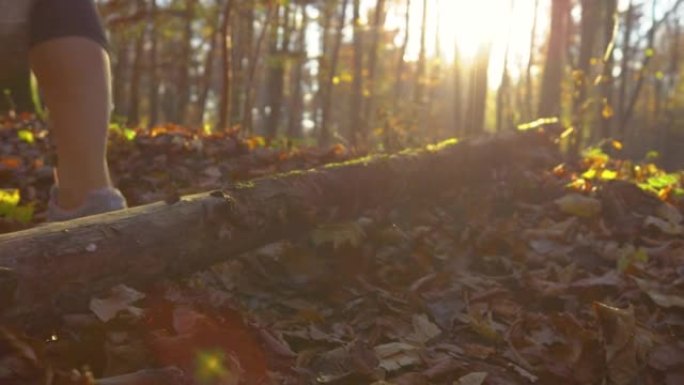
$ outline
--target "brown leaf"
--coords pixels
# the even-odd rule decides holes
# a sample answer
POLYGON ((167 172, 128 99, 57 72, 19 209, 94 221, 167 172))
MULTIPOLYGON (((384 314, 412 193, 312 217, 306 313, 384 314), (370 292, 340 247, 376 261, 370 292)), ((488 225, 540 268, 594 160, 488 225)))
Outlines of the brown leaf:
POLYGON ((419 315, 414 315, 412 318, 412 322, 414 331, 408 338, 410 341, 419 343, 420 344, 424 344, 433 338, 442 333, 438 326, 431 322, 425 314, 421 314, 419 315))
POLYGON ((145 297, 145 294, 144 294, 124 285, 117 285, 110 290, 110 296, 102 299, 98 298, 92 298, 90 302, 90 309, 102 322, 107 322, 114 318, 119 312, 126 311, 138 316, 142 314, 142 310, 131 305, 145 297))
POLYGON ((601 212, 602 208, 601 202, 599 200, 576 193, 572 193, 554 201, 554 202, 562 212, 579 217, 588 218, 595 217, 601 212))
POLYGON ((389 372, 391 372, 421 363, 420 348, 412 344, 401 342, 392 342, 374 347, 375 353, 379 360, 379 366, 389 372))
POLYGON ((488 374, 484 372, 475 372, 468 374, 461 377, 456 381, 455 380, 454 385, 482 385, 487 377, 488 374))
POLYGON ((646 293, 656 304, 665 308, 670 308, 674 307, 679 308, 684 308, 684 296, 680 293, 665 293, 669 289, 657 283, 649 280, 632 277, 642 291, 646 293))
POLYGON ((635 337, 636 333, 636 321, 633 308, 621 309, 595 302, 594 307, 595 313, 600 322, 604 346, 606 353, 606 362, 608 374, 611 384, 618 385, 627 385, 633 383, 638 374, 639 370, 637 359, 638 350, 635 337))

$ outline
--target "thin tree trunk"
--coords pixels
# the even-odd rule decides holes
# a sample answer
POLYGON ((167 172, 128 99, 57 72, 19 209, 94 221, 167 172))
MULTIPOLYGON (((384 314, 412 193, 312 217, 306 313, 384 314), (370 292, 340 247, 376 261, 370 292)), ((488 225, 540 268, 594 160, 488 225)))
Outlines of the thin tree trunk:
POLYGON ((575 130, 572 143, 572 153, 577 154, 582 145, 582 138, 586 131, 585 107, 587 93, 588 81, 591 77, 591 59, 594 53, 595 43, 600 24, 600 13, 597 7, 601 4, 596 0, 582 0, 582 9, 580 50, 575 80, 575 90, 573 94, 573 112, 572 117, 575 130))
POLYGON ((363 95, 363 58, 364 54, 363 45, 363 33, 360 19, 361 15, 361 4, 360 0, 353 0, 353 74, 350 111, 351 116, 350 123, 349 137, 352 146, 356 146, 365 141, 365 129, 363 120, 361 116, 364 96, 363 95))
POLYGON ((321 54, 318 58, 318 65, 319 69, 317 78, 318 86, 318 91, 316 95, 316 104, 314 118, 318 139, 322 138, 323 113, 330 69, 330 58, 333 56, 330 54, 331 42, 331 27, 336 11, 337 0, 331 2, 327 2, 322 6, 321 17, 319 17, 319 23, 321 31, 320 46, 321 44, 321 54))
POLYGON ((531 31, 529 51, 529 57, 527 63, 525 79, 526 94, 525 97, 525 120, 533 120, 536 115, 534 108, 534 90, 532 72, 533 67, 535 63, 536 38, 538 26, 539 15, 539 6, 540 0, 535 0, 534 7, 533 25, 531 31))
POLYGON ((406 0, 406 6, 404 16, 404 36, 399 53, 398 62, 395 75, 395 84, 393 96, 393 109, 396 113, 399 108, 399 103, 402 93, 403 78, 405 66, 405 62, 404 58, 406 54, 410 37, 410 18, 411 0, 406 0))
POLYGON ((209 47, 204 60, 202 79, 197 103, 198 107, 198 111, 196 124, 201 125, 204 121, 204 117, 206 113, 207 102, 209 93, 212 86, 217 45, 218 34, 215 28, 210 33, 209 40, 209 47))
POLYGON ((561 85, 563 78, 565 64, 568 22, 568 14, 570 11, 570 0, 552 0, 551 21, 551 28, 546 59, 541 88, 539 110, 540 117, 556 117, 560 116, 561 110, 561 85))
POLYGON ((654 55, 655 43, 655 38, 659 28, 671 15, 675 14, 684 1, 684 0, 678 0, 672 7, 660 20, 655 20, 655 9, 657 5, 657 0, 653 0, 653 11, 652 9, 653 18, 652 25, 648 32, 648 45, 643 58, 641 65, 638 79, 624 114, 621 118, 620 127, 620 131, 623 135, 626 133, 626 129, 632 117, 646 77, 646 72, 649 68, 649 65, 654 55))
POLYGON ((253 102, 253 90, 255 82, 257 68, 259 65, 259 61, 263 44, 268 31, 271 27, 274 14, 279 6, 269 3, 265 21, 257 39, 256 45, 252 51, 252 55, 249 60, 249 72, 247 78, 247 83, 244 91, 245 97, 245 101, 243 105, 242 129, 245 134, 251 134, 253 125, 252 112, 253 102))
MULTIPOLYGON (((634 6, 631 0, 624 18, 624 31, 622 39, 622 45, 621 49, 622 53, 621 69, 620 74, 620 82, 618 94, 618 116, 623 117, 625 113, 627 101, 627 84, 628 86, 631 71, 629 67, 632 60, 632 54, 631 39, 635 21, 634 12, 634 6)), ((623 127, 620 127, 620 136, 624 135, 623 127)))
POLYGON ((191 91, 190 80, 190 64, 192 61, 192 47, 191 43, 193 35, 192 30, 192 25, 195 14, 195 9, 197 0, 185 0, 185 20, 183 38, 181 46, 181 55, 178 63, 177 102, 175 112, 175 119, 176 123, 185 123, 189 104, 191 91))
POLYGON ((148 20, 150 27, 149 76, 149 88, 148 92, 149 104, 149 127, 153 127, 159 123, 159 86, 158 63, 158 18, 156 17, 158 9, 157 6, 157 0, 151 0, 150 14, 148 20))
POLYGON ((325 86, 325 93, 323 99, 323 101, 321 128, 319 141, 322 146, 326 146, 330 144, 331 134, 329 126, 332 112, 332 97, 334 89, 334 79, 336 75, 338 65, 340 50, 342 44, 343 32, 346 20, 346 16, 349 0, 343 0, 342 7, 336 33, 335 42, 332 52, 332 56, 330 68, 325 86))
POLYGON ((453 78, 454 76, 453 85, 453 113, 455 134, 459 136, 465 134, 464 125, 463 107, 464 105, 464 85, 463 79, 464 73, 463 62, 461 55, 460 48, 456 41, 454 48, 454 61, 453 78))
POLYGON ((613 110, 614 108, 613 103, 614 79, 613 75, 614 57, 614 49, 619 25, 618 21, 617 4, 617 0, 605 0, 604 7, 604 15, 606 19, 604 23, 605 27, 605 48, 603 58, 603 70, 600 83, 601 87, 602 102, 599 108, 599 113, 601 124, 601 130, 603 138, 610 138, 613 134, 613 110))
MULTIPOLYGON (((496 98, 496 130, 499 131, 512 128, 512 119, 510 115, 511 108, 510 104, 511 80, 509 70, 510 38, 506 42, 506 46, 504 56, 504 61, 502 75, 500 84, 496 98)), ((515 7, 515 0, 510 0, 509 7, 510 14, 513 14, 515 7)), ((508 26, 508 36, 510 36, 512 27, 511 19, 509 19, 508 26)))
POLYGON ((231 127, 230 117, 232 74, 231 62, 232 54, 231 31, 232 19, 233 0, 226 0, 223 11, 220 37, 221 39, 221 76, 222 82, 221 91, 221 95, 219 103, 219 112, 217 126, 217 130, 224 130, 231 127))
POLYGON ((290 5, 283 5, 283 15, 279 15, 274 25, 282 27, 272 29, 270 56, 268 63, 267 84, 266 103, 270 108, 270 112, 264 122, 265 126, 263 131, 270 140, 277 136, 281 123, 283 104, 285 80, 286 58, 289 57, 289 43, 292 29, 290 21, 290 5))
POLYGON ((145 39, 145 30, 141 29, 138 36, 136 38, 133 63, 129 93, 128 124, 135 126, 139 124, 140 118, 140 85, 142 76, 143 68, 144 45, 145 39))
POLYGON ((298 138, 302 136, 302 124, 304 104, 303 97, 303 86, 304 66, 307 60, 306 43, 307 45, 307 32, 309 22, 305 4, 300 5, 300 12, 302 20, 302 24, 299 29, 296 49, 297 59, 293 66, 291 80, 290 112, 289 117, 287 132, 288 137, 294 138, 298 138))
POLYGON ((487 103, 488 83, 488 72, 492 43, 487 41, 480 48, 476 56, 470 76, 470 91, 468 97, 468 105, 466 113, 466 132, 477 135, 485 131, 485 127, 486 107, 487 103))
POLYGON ((426 49, 427 41, 426 43, 428 0, 423 0, 423 6, 421 27, 420 48, 417 69, 415 90, 414 97, 414 101, 418 103, 424 102, 425 94, 426 73, 427 65, 426 49))
POLYGON ((117 48, 115 56, 116 60, 113 67, 113 89, 114 111, 114 116, 127 116, 127 107, 131 105, 128 102, 126 89, 129 57, 129 42, 120 37, 116 43, 117 48))
POLYGON ((369 91, 369 95, 366 100, 364 116, 363 120, 366 124, 367 128, 373 129, 375 126, 375 105, 377 88, 376 81, 376 76, 378 64, 377 61, 380 37, 381 37, 381 31, 385 22, 386 15, 385 4, 385 0, 377 0, 372 27, 371 41, 369 49, 368 70, 368 78, 367 87, 369 91))

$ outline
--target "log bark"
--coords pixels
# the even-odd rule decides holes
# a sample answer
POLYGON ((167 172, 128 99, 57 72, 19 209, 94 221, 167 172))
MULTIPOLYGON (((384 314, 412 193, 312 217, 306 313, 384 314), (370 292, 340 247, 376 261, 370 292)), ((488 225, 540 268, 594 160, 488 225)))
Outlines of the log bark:
POLYGON ((224 190, 187 196, 174 203, 163 202, 62 223, 55 223, 24 231, 0 236, 0 267, 5 268, 0 276, 0 288, 11 289, 11 304, 0 304, 1 319, 16 320, 21 315, 81 311, 91 297, 121 282, 144 290, 158 279, 179 277, 280 239, 303 234, 318 223, 357 216, 364 209, 419 199, 434 199, 453 188, 489 181, 495 168, 516 163, 536 167, 550 163, 551 135, 534 132, 506 133, 456 144, 447 143, 418 150, 408 150, 396 155, 380 155, 314 169, 272 176, 228 187, 224 190))

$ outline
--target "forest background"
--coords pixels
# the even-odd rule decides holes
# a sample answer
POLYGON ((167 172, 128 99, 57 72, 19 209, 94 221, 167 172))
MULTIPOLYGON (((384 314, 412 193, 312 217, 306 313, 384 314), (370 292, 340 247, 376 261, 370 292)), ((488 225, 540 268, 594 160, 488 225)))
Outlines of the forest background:
MULTIPOLYGON (((204 132, 232 129, 246 135, 263 137, 266 142, 284 139, 300 143, 325 145, 337 142, 364 149, 395 149, 450 137, 472 136, 483 132, 524 128, 531 122, 544 122, 557 118, 567 128, 568 149, 575 152, 588 146, 619 140, 627 157, 657 156, 662 164, 676 168, 684 159, 678 150, 684 142, 684 99, 681 92, 681 0, 340 0, 97 0, 100 12, 109 35, 113 77, 114 127, 147 130, 168 122, 204 132)), ((4 105, 23 111, 34 108, 27 75, 6 87, 4 105)))

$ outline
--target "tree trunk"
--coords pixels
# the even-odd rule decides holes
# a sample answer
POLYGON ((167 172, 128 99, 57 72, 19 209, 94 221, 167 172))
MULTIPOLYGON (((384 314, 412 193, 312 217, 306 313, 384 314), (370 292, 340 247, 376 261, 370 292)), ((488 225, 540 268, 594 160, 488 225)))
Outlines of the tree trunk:
POLYGON ((536 116, 534 108, 534 90, 532 73, 532 69, 535 64, 536 36, 537 35, 539 7, 540 0, 535 0, 534 7, 533 25, 531 31, 528 62, 527 63, 525 79, 525 111, 525 120, 533 120, 536 116))
POLYGON ((474 135, 481 134, 485 129, 486 110, 488 89, 488 72, 491 49, 491 42, 486 42, 480 48, 473 64, 470 75, 470 82, 468 100, 468 106, 466 112, 466 133, 474 135))
POLYGON ((573 96, 573 112, 572 117, 575 130, 572 143, 572 153, 577 154, 582 145, 583 136, 586 132, 586 102, 589 80, 591 77, 591 60, 595 51, 595 43, 600 25, 600 13, 598 8, 601 4, 596 0, 581 0, 582 11, 580 45, 580 50, 574 85, 575 89, 573 96))
POLYGON ((127 108, 129 105, 126 95, 127 73, 128 72, 129 50, 128 42, 122 38, 115 41, 116 59, 113 65, 113 71, 112 75, 113 79, 113 85, 112 87, 114 107, 113 116, 127 116, 127 108))
POLYGON ((157 8, 157 0, 151 0, 151 5, 148 20, 150 28, 149 76, 149 97, 149 127, 153 127, 159 123, 159 91, 158 58, 158 18, 156 17, 158 9, 157 8))
POLYGON ((544 167, 555 162, 550 138, 537 132, 525 132, 441 145, 431 149, 404 152, 400 155, 366 158, 338 165, 330 165, 311 171, 297 172, 254 180, 225 190, 188 196, 173 204, 159 203, 67 222, 50 224, 30 230, 0 236, 0 266, 7 268, 0 272, 0 298, 10 303, 0 303, 0 312, 6 321, 25 315, 35 321, 41 320, 42 311, 85 311, 89 299, 118 284, 128 284, 143 290, 160 279, 178 277, 234 257, 244 252, 283 238, 303 234, 319 222, 356 217, 362 210, 409 199, 435 199, 449 189, 489 182, 495 168, 515 163, 527 167, 544 167))
POLYGON ((605 47, 603 59, 603 70, 600 81, 602 102, 599 108, 599 113, 601 124, 602 138, 610 138, 613 134, 613 100, 614 83, 612 74, 614 63, 614 51, 617 34, 618 25, 617 20, 617 5, 618 0, 606 0, 604 4, 604 14, 605 20, 604 24, 605 32, 605 47))
MULTIPOLYGON (((627 99, 627 90, 631 75, 630 64, 633 60, 632 54, 631 39, 635 21, 635 12, 633 3, 630 1, 627 11, 624 17, 624 28, 622 40, 622 45, 621 49, 622 53, 621 69, 620 73, 618 97, 618 115, 622 118, 625 114, 627 99)), ((618 131, 621 137, 624 133, 624 127, 620 126, 618 131)))
POLYGON ((290 4, 282 6, 282 15, 277 12, 275 24, 276 28, 272 29, 270 53, 267 61, 266 92, 265 98, 266 104, 270 110, 264 122, 264 126, 263 131, 268 139, 274 139, 277 135, 280 129, 285 87, 285 75, 288 56, 289 58, 289 42, 292 30, 290 20, 290 4))
MULTIPOLYGON (((496 102, 496 128, 498 132, 504 129, 511 129, 513 124, 511 105, 511 79, 509 71, 510 37, 506 42, 506 46, 504 56, 504 62, 501 80, 499 88, 497 91, 496 102)), ((514 0, 510 0, 509 7, 510 14, 513 14, 515 6, 514 0)), ((508 36, 511 34, 512 23, 509 19, 508 26, 508 36)))
POLYGON ((570 11, 570 0, 553 0, 551 10, 551 28, 546 59, 541 88, 539 110, 538 112, 541 117, 556 117, 560 116, 561 110, 561 86, 565 64, 567 36, 568 34, 568 14, 570 11))
POLYGON ((349 139, 352 146, 356 146, 360 143, 365 141, 365 129, 363 120, 361 115, 363 104, 363 59, 364 53, 363 44, 363 33, 360 19, 361 5, 360 0, 353 0, 353 74, 350 110, 351 117, 350 120, 349 139))
POLYGON ((210 33, 209 40, 209 47, 204 60, 202 78, 200 84, 197 105, 198 110, 195 124, 201 126, 204 122, 204 117, 206 113, 207 102, 210 90, 212 88, 215 60, 217 46, 218 34, 214 28, 210 33))
POLYGON ((264 23, 257 39, 256 45, 252 51, 249 60, 249 72, 246 79, 246 83, 244 91, 244 98, 242 118, 242 129, 245 134, 251 134, 253 126, 252 111, 254 101, 253 98, 253 89, 255 84, 257 68, 259 65, 263 43, 272 24, 272 20, 280 5, 276 5, 269 3, 264 23))
POLYGON ((186 122, 187 113, 189 104, 191 91, 190 82, 190 69, 192 61, 192 46, 191 44, 193 36, 192 29, 192 23, 195 16, 195 9, 197 0, 185 0, 185 20, 183 38, 181 45, 181 54, 178 60, 178 71, 176 107, 174 113, 174 119, 175 123, 182 124, 186 122))
POLYGON ((419 56, 417 65, 415 90, 414 97, 414 101, 417 103, 423 103, 425 96, 425 87, 427 74, 426 73, 427 68, 426 45, 427 20, 428 4, 428 0, 423 0, 422 20, 421 24, 420 47, 419 56))
POLYGON ((677 0, 667 12, 663 15, 661 19, 657 20, 655 16, 657 4, 657 0, 652 3, 653 8, 651 12, 653 16, 652 25, 648 31, 647 36, 647 47, 641 63, 639 74, 637 81, 626 107, 624 114, 620 118, 620 133, 623 138, 626 132, 627 127, 632 117, 644 83, 647 76, 647 71, 654 55, 656 34, 660 26, 671 16, 677 12, 679 8, 684 2, 684 0, 677 0))
POLYGON ((366 101, 363 120, 366 124, 366 128, 371 130, 375 128, 375 106, 377 86, 376 85, 376 76, 378 64, 377 62, 380 38, 381 38, 381 31, 385 22, 386 15, 385 0, 377 0, 372 27, 371 42, 369 47, 368 64, 368 70, 367 87, 369 91, 369 95, 366 101))
POLYGON ((346 20, 346 16, 349 0, 343 0, 335 38, 335 43, 332 52, 331 51, 332 57, 330 67, 326 81, 323 98, 321 126, 319 144, 323 146, 330 144, 331 136, 330 127, 329 127, 332 111, 332 97, 335 85, 334 80, 336 75, 339 58, 340 50, 342 44, 343 32, 346 20))
POLYGON ((411 0, 406 0, 406 6, 404 16, 404 36, 399 53, 395 76, 395 84, 393 96, 393 109, 396 114, 399 108, 399 101, 401 98, 404 80, 403 78, 405 66, 405 62, 404 58, 406 54, 410 37, 410 18, 411 0))
POLYGON ((231 33, 233 0, 226 0, 222 14, 220 39, 221 37, 221 77, 222 81, 220 98, 219 103, 219 110, 218 119, 216 127, 217 130, 223 130, 230 127, 230 116, 232 75, 231 60, 232 54, 231 33))
POLYGON ((464 77, 463 61, 461 57, 460 48, 457 43, 455 44, 454 51, 453 89, 453 112, 455 135, 460 136, 465 133, 464 126, 463 105, 464 107, 464 96, 463 75, 464 77))
MULTIPOLYGON (((145 30, 139 27, 139 33, 136 39, 134 54, 133 65, 130 84, 128 116, 127 120, 129 125, 138 126, 140 119, 140 105, 141 101, 140 94, 140 85, 142 76, 143 68, 144 45, 145 39, 145 30)), ((140 5, 140 9, 144 7, 144 5, 140 5)))
POLYGON ((302 122, 304 109, 303 90, 304 67, 307 61, 307 54, 306 50, 307 40, 307 31, 309 23, 305 5, 300 5, 300 12, 302 23, 299 29, 296 47, 295 49, 297 57, 292 69, 290 86, 291 90, 290 101, 290 109, 287 132, 288 137, 293 138, 298 138, 302 136, 302 122))

